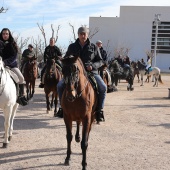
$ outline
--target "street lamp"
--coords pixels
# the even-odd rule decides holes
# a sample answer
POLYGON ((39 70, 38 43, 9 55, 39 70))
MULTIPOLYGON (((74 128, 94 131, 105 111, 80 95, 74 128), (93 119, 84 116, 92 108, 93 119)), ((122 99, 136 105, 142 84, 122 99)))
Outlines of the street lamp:
POLYGON ((154 59, 155 63, 154 61, 154 66, 156 66, 156 57, 157 43, 158 30, 158 26, 160 22, 160 18, 161 14, 155 14, 154 24, 156 27, 155 36, 155 40, 154 53, 154 59))

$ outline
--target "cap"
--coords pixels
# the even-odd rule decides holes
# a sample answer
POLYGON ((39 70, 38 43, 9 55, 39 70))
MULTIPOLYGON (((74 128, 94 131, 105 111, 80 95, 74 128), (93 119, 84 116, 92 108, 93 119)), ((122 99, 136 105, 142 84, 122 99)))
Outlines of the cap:
POLYGON ((32 44, 29 44, 28 47, 34 48, 32 44))
POLYGON ((78 30, 78 34, 83 33, 81 32, 88 33, 89 33, 89 29, 86 27, 80 27, 78 30))
POLYGON ((102 42, 103 41, 99 40, 95 42, 97 43, 95 44, 100 43, 102 44, 102 42))

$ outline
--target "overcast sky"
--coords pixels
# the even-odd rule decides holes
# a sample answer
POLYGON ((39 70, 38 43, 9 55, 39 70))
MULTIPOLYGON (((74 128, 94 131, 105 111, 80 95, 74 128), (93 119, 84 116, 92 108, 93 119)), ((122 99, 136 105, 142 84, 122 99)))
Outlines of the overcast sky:
POLYGON ((76 34, 78 28, 82 25, 89 25, 89 17, 96 17, 100 16, 105 17, 114 17, 119 15, 120 6, 128 5, 137 6, 170 6, 170 0, 143 0, 141 1, 133 0, 76 0, 0 0, 0 7, 8 8, 8 11, 5 13, 0 13, 0 29, 6 27, 10 29, 14 34, 19 35, 24 38, 33 36, 35 40, 38 38, 38 34, 43 39, 40 31, 37 25, 38 22, 41 26, 43 24, 47 38, 48 43, 51 36, 51 29, 50 25, 53 24, 55 30, 57 30, 58 25, 60 25, 59 36, 57 43, 57 45, 67 47, 70 40, 73 40, 73 36, 71 27, 69 25, 70 22, 75 28, 76 34))

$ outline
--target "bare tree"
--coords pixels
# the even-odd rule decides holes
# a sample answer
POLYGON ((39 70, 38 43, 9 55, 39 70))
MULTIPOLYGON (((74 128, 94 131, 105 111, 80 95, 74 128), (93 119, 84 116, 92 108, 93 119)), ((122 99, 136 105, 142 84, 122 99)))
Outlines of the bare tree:
POLYGON ((70 22, 69 24, 72 29, 74 40, 76 40, 76 36, 74 27, 70 22))
POLYGON ((44 38, 45 46, 46 47, 47 46, 46 37, 46 36, 43 25, 41 27, 38 22, 37 24, 44 38))
POLYGON ((89 30, 89 39, 90 39, 99 32, 99 28, 97 27, 93 30, 89 30))
POLYGON ((0 13, 6 13, 8 9, 7 7, 6 9, 3 7, 0 8, 0 13))
POLYGON ((58 38, 58 34, 60 27, 60 25, 58 25, 56 33, 56 36, 54 38, 54 34, 55 32, 53 26, 53 24, 51 24, 52 34, 52 38, 56 39, 55 40, 55 44, 57 42, 58 38))

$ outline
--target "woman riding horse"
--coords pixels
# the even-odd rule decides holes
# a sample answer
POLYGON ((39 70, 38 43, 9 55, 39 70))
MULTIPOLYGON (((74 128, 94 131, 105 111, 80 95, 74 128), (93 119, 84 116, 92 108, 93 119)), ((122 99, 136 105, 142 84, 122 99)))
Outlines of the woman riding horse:
POLYGON ((6 66, 8 67, 18 76, 19 80, 19 93, 17 102, 22 105, 27 105, 27 101, 24 95, 24 78, 22 74, 17 66, 17 56, 18 50, 16 42, 15 42, 9 29, 7 28, 3 28, 0 34, 0 40, 5 44, 3 49, 2 50, 2 58, 5 65, 6 66))

